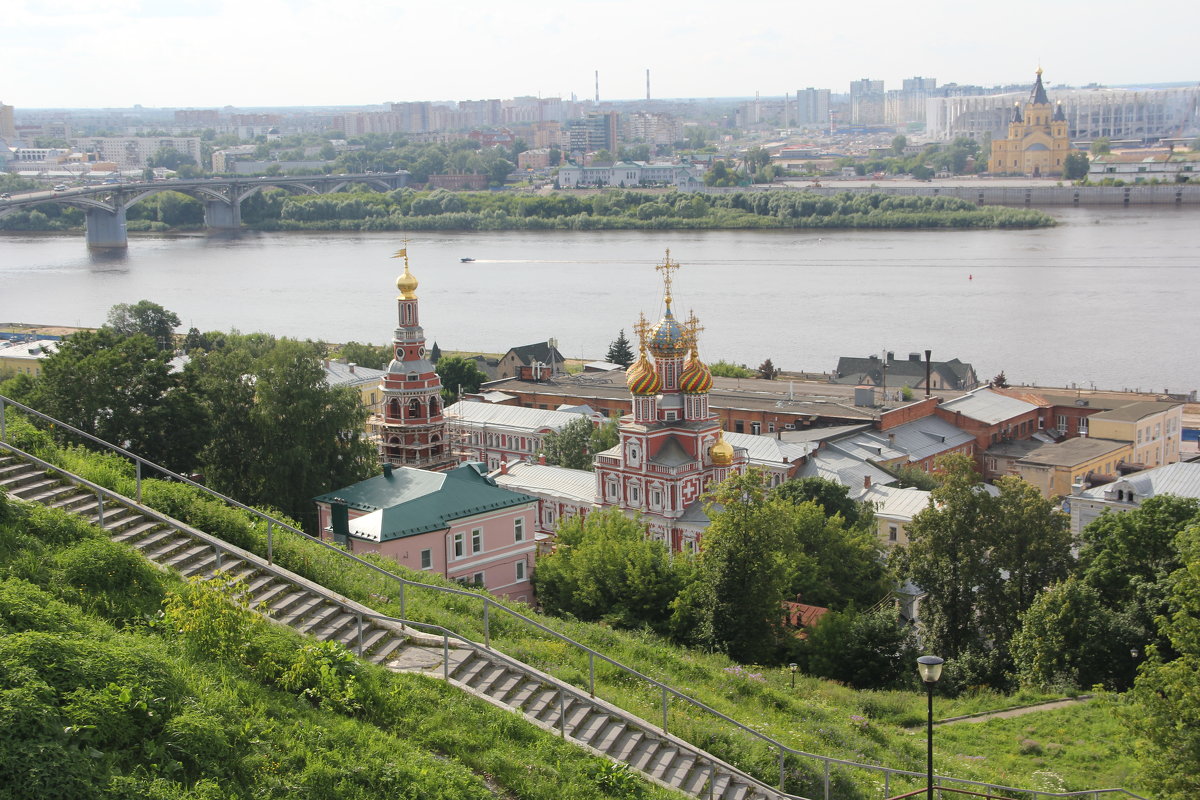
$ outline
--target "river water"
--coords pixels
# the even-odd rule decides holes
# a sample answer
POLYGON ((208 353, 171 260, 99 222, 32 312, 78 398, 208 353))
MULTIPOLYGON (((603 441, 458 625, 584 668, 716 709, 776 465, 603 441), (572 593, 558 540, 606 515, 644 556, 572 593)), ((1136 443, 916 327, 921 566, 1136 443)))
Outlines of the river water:
MULTIPOLYGON (((682 317, 692 308, 702 322, 701 357, 757 364, 767 357, 784 370, 831 371, 841 355, 932 350, 935 360, 963 359, 985 379, 1003 370, 1012 383, 1178 392, 1200 388, 1200 247, 1200 208, 1054 208, 1059 227, 1030 231, 874 231, 538 232, 414 234, 408 244, 426 335, 445 349, 494 351, 555 337, 566 357, 601 358, 621 327, 631 336, 640 311, 655 320, 663 309, 661 277, 653 268, 667 249, 683 266, 674 277, 675 310, 682 317)), ((236 236, 134 236, 126 252, 89 254, 81 235, 0 235, 0 322, 100 326, 111 304, 150 299, 178 313, 185 329, 259 331, 304 338, 385 343, 395 326, 394 280, 403 267, 389 256, 403 244, 401 234, 243 233, 236 236)))

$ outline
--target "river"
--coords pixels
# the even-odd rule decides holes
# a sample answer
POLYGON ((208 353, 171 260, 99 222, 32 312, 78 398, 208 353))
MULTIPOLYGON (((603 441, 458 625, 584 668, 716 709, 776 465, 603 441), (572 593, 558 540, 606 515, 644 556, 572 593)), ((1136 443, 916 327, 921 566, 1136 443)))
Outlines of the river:
MULTIPOLYGON (((1200 341, 1200 208, 1050 208, 1060 226, 1030 231, 792 231, 538 232, 414 234, 408 245, 427 337, 446 349, 494 351, 555 337, 566 357, 601 358, 620 328, 630 335, 641 310, 652 320, 662 312, 661 276, 652 268, 667 250, 684 266, 674 277, 675 309, 683 317, 692 308, 702 322, 701 357, 757 364, 767 357, 784 370, 830 371, 841 355, 932 350, 934 359, 971 361, 983 379, 1004 370, 1012 383, 1179 392, 1200 388, 1200 363, 1193 350, 1200 341)), ((111 304, 150 299, 180 314, 184 329, 259 331, 304 338, 385 343, 395 326, 394 279, 403 266, 388 256, 403 243, 399 233, 245 233, 235 236, 134 236, 123 253, 88 253, 82 235, 0 234, 0 322, 100 326, 111 304)))

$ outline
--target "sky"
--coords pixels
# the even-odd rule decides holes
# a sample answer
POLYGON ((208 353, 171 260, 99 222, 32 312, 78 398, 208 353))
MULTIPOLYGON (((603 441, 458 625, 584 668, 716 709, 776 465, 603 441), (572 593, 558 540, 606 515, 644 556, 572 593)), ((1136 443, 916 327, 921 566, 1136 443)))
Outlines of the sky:
POLYGON ((810 86, 846 93, 851 79, 882 79, 889 90, 914 75, 967 84, 1029 83, 1040 63, 1048 84, 1200 82, 1200 46, 1196 45, 1191 4, 1168 0, 1143 9, 1113 0, 1015 0, 988 2, 933 0, 915 4, 869 0, 847 3, 758 0, 750 3, 644 0, 205 0, 4 0, 0 21, 0 102, 22 108, 172 107, 373 105, 396 101, 507 98, 524 95, 592 98, 598 69, 601 100, 644 98, 646 69, 651 70, 651 96, 657 98, 776 96, 810 86))

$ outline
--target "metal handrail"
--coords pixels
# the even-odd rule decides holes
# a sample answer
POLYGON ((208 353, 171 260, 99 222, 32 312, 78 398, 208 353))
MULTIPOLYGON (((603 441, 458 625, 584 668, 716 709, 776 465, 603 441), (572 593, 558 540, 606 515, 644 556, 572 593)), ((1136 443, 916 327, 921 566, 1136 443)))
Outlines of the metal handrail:
MULTIPOLYGON (((823 765, 824 800, 830 800, 830 770, 833 765, 884 773, 884 796, 890 795, 890 780, 892 776, 924 778, 925 773, 851 761, 794 749, 651 677, 487 597, 474 592, 412 581, 364 560, 338 546, 333 545, 161 466, 0 394, 0 442, 5 439, 4 406, 8 404, 62 428, 73 432, 135 461, 137 468, 137 500, 141 502, 141 468, 143 464, 254 515, 267 522, 268 565, 271 563, 271 540, 272 524, 302 535, 306 539, 399 583, 401 618, 406 614, 405 586, 414 586, 446 594, 453 594, 482 600, 484 645, 491 653, 500 653, 490 646, 490 620, 493 607, 587 654, 589 662, 588 695, 595 697, 595 659, 599 658, 618 669, 660 690, 662 699, 662 730, 667 734, 670 697, 675 698, 705 713, 718 718, 765 744, 779 753, 780 775, 779 792, 786 797, 797 797, 783 793, 788 757, 815 760, 823 765)), ((1125 789, 1119 788, 1062 793, 1003 786, 970 779, 936 776, 934 780, 1010 792, 1028 794, 1032 800, 1039 798, 1064 798, 1113 793, 1120 793, 1134 800, 1149 800, 1125 789)))

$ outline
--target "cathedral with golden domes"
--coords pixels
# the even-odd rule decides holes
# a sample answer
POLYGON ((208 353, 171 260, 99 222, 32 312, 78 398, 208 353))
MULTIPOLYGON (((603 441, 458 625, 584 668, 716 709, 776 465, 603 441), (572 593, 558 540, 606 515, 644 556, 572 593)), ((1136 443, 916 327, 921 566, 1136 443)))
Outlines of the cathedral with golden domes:
POLYGON ((1017 173, 1036 177, 1061 175, 1066 158, 1071 150, 1067 120, 1061 104, 1051 105, 1042 81, 1042 68, 1036 70, 1036 80, 1024 109, 1016 104, 1009 125, 1007 139, 992 140, 988 169, 992 173, 1017 173))
POLYGON ((673 552, 696 552, 707 521, 701 497, 708 484, 745 470, 746 454, 725 442, 719 418, 709 410, 709 393, 713 383, 711 371, 699 357, 698 336, 702 329, 694 313, 681 323, 673 314, 672 273, 680 268, 667 251, 664 261, 655 268, 663 274, 665 310, 660 320, 652 325, 643 316, 635 327, 640 343, 640 355, 627 372, 627 383, 632 396, 632 413, 620 419, 620 444, 593 457, 599 505, 620 507, 626 513, 643 515, 649 535, 668 544, 673 552))

